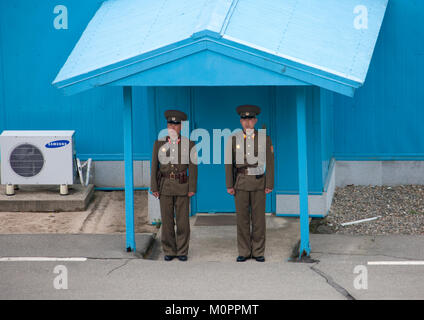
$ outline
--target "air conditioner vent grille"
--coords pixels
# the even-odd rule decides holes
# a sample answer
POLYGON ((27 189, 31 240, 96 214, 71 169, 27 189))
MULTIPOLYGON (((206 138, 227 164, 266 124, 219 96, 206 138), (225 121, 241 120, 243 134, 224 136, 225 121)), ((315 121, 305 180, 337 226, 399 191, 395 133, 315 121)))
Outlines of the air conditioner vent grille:
POLYGON ((44 159, 43 155, 39 149, 35 146, 30 144, 22 144, 17 147, 11 152, 10 157, 10 165, 14 172, 19 175, 23 177, 32 177, 38 174, 42 170, 44 163, 44 159))

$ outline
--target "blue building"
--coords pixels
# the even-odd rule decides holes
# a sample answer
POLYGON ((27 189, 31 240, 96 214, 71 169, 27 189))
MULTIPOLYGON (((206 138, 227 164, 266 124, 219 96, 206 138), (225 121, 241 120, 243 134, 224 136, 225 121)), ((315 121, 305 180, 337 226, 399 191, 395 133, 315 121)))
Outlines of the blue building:
MULTIPOLYGON (((107 188, 124 187, 124 167, 134 172, 134 187, 149 188, 149 166, 153 141, 165 126, 163 111, 170 106, 175 106, 189 114, 189 131, 200 127, 211 133, 213 129, 235 129, 239 125, 235 106, 246 103, 260 105, 263 111, 257 125, 266 127, 273 140, 276 159, 276 189, 268 196, 267 211, 280 215, 298 215, 304 209, 308 215, 322 217, 328 213, 335 187, 350 184, 424 184, 424 136, 422 125, 424 118, 424 95, 422 76, 424 69, 424 2, 417 0, 363 0, 360 5, 356 0, 294 0, 290 1, 214 0, 155 1, 141 0, 84 0, 44 1, 16 0, 0 2, 0 130, 76 130, 76 148, 79 159, 94 159, 95 186, 107 188), (124 134, 132 138, 132 144, 124 150, 124 134), (125 154, 133 156, 134 164, 124 164, 125 154)), ((192 201, 192 212, 233 212, 235 207, 232 198, 226 194, 223 164, 200 164, 198 193, 192 201)), ((154 200, 149 199, 151 216, 156 212, 154 200)))

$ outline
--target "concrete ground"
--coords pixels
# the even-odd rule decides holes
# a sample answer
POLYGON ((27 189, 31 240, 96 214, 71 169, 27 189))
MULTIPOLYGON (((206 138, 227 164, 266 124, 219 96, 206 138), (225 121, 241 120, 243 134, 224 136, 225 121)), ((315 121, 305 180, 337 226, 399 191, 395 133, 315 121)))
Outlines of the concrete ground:
MULTIPOLYGON (((228 225, 196 226, 196 219, 202 215, 199 214, 190 218, 191 233, 190 234, 190 245, 188 257, 191 261, 230 262, 234 262, 238 255, 237 246, 237 232, 236 225, 228 225)), ((273 215, 266 215, 266 244, 265 257, 267 262, 275 262, 286 261, 290 256, 295 245, 300 237, 300 232, 299 219, 293 218, 276 217, 273 215)), ((161 249, 160 240, 161 233, 159 233, 155 243, 155 247, 151 259, 162 260, 164 255, 161 249)), ((248 264, 255 260, 249 260, 248 264)))
POLYGON ((3 257, 56 257, 60 258, 75 257, 84 257, 90 259, 133 259, 144 258, 153 244, 154 234, 149 233, 135 234, 136 248, 136 252, 126 252, 125 247, 125 234, 0 234, 0 259, 3 257))
POLYGON ((26 212, 10 213, 0 213, 0 248, 0 299, 247 299, 424 299, 424 236, 353 236, 334 234, 311 234, 310 239, 312 263, 295 263, 287 261, 299 237, 299 219, 267 216, 266 263, 260 263, 253 260, 237 264, 236 228, 235 224, 200 226, 196 224, 197 217, 190 217, 191 235, 189 258, 187 262, 178 261, 164 262, 160 246, 160 234, 156 235, 157 229, 147 225, 146 206, 147 201, 145 192, 135 193, 137 252, 125 252, 123 192, 96 192, 94 199, 86 211, 75 213, 30 213, 26 212), (66 277, 67 289, 57 289, 57 276, 66 277), (381 262, 399 263, 399 265, 388 265, 381 262), (64 266, 59 273, 56 266, 64 266), (66 258, 79 258, 71 262, 66 258))
POLYGON ((344 293, 348 292, 356 299, 403 299, 407 300, 424 299, 424 236, 398 235, 365 236, 328 234, 312 234, 310 239, 312 248, 311 257, 320 260, 312 268, 328 280, 330 284, 344 293), (355 288, 355 280, 366 279, 367 288, 355 288), (399 263, 403 264, 395 265, 387 265, 383 263, 399 263))
MULTIPOLYGON (((79 233, 98 234, 120 233, 125 232, 125 215, 124 200, 125 196, 123 191, 102 191, 96 190, 89 204, 85 210, 81 211, 69 211, 47 212, 39 211, 3 212, 0 207, 0 234, 30 234, 41 233, 75 234, 79 233)), ((154 233, 158 230, 149 224, 147 209, 147 191, 137 189, 134 193, 134 221, 136 233, 154 233)), ((68 196, 61 196, 56 194, 46 194, 43 196, 47 199, 51 197, 59 198, 58 201, 62 201, 66 204, 68 196)), ((19 194, 22 201, 25 199, 31 199, 41 192, 36 192, 30 197, 27 191, 28 198, 22 198, 23 194, 19 194)))
MULTIPOLYGON (((280 258, 281 253, 269 253, 266 263, 251 261, 243 263, 235 263, 232 248, 225 252, 220 261, 218 250, 202 255, 203 250, 192 241, 190 260, 186 262, 145 259, 141 258, 150 245, 151 237, 147 234, 137 235, 137 253, 124 252, 125 243, 124 235, 87 235, 34 234, 30 235, 0 235, 0 244, 0 299, 215 299, 219 300, 236 299, 258 300, 269 299, 424 299, 424 265, 373 265, 369 263, 383 261, 424 262, 424 236, 351 236, 331 234, 327 235, 311 235, 311 258, 318 260, 313 263, 293 263, 280 258), (88 257, 86 261, 4 261, 6 257, 88 257), (55 289, 55 283, 58 273, 54 269, 59 265, 66 266, 67 289, 55 289)), ((202 238, 194 226, 194 239, 202 238)), ((223 234, 231 232, 223 230, 217 232, 223 234)))

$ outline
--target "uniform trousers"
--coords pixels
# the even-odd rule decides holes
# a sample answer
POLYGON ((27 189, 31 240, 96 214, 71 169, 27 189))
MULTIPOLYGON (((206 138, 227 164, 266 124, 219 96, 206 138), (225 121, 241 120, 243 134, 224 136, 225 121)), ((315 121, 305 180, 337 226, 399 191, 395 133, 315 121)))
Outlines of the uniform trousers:
POLYGON ((160 203, 161 219, 162 223, 161 240, 162 248, 165 255, 188 255, 190 234, 189 213, 189 196, 181 196, 163 195, 161 194, 159 199, 160 203), (175 230, 175 223, 176 221, 176 231, 175 230), (174 213, 175 214, 175 222, 174 220, 174 213))
POLYGON ((265 210, 266 196, 264 190, 249 191, 239 190, 235 190, 235 200, 237 227, 237 242, 239 255, 245 257, 250 257, 251 255, 255 257, 264 256, 265 248, 266 223, 265 220, 265 210))

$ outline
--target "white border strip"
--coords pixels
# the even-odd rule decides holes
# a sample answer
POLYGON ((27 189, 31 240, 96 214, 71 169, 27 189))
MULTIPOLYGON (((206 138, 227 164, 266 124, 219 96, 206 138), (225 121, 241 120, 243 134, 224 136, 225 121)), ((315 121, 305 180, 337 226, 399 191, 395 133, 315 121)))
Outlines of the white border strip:
POLYGON ((424 261, 368 261, 367 264, 370 265, 424 265, 424 261))
POLYGON ((35 262, 56 261, 71 261, 82 262, 87 260, 87 258, 81 257, 57 258, 59 257, 2 257, 1 259, 0 257, 0 262, 35 262))

